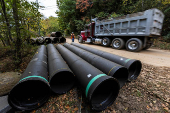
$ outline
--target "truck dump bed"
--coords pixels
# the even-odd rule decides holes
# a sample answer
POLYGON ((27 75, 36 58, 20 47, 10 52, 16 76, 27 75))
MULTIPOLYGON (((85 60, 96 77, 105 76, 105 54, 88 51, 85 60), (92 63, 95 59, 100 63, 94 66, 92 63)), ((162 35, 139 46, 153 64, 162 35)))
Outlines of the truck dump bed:
POLYGON ((95 21, 95 30, 94 32, 95 36, 152 36, 160 36, 163 24, 164 14, 159 10, 155 8, 154 9, 150 9, 143 12, 134 13, 132 14, 128 14, 128 15, 115 18, 110 19, 102 20, 101 21, 96 18, 91 20, 94 21, 95 21))

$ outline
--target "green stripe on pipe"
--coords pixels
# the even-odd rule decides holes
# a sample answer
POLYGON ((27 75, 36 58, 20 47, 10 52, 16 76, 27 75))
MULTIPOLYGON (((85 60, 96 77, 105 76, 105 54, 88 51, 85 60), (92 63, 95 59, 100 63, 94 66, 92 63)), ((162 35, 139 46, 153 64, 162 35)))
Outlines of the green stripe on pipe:
POLYGON ((43 79, 48 82, 44 77, 34 75, 32 76, 28 76, 20 80, 19 82, 28 78, 36 77, 39 78, 43 79))
POLYGON ((124 61, 126 62, 126 63, 132 59, 128 59, 124 61))
POLYGON ((100 74, 91 79, 86 88, 86 98, 90 87, 94 81, 103 76, 108 76, 105 74, 100 74))

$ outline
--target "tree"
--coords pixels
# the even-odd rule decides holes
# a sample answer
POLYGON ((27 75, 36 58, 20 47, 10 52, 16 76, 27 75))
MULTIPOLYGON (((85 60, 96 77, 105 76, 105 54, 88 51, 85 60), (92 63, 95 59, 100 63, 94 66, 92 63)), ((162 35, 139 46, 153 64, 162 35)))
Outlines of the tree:
POLYGON ((15 43, 15 55, 16 53, 15 58, 17 68, 22 61, 21 54, 21 46, 22 42, 21 44, 22 39, 21 41, 20 27, 19 21, 18 12, 17 0, 13 0, 12 4, 13 14, 13 15, 15 22, 16 35, 17 37, 15 43))
POLYGON ((46 19, 42 19, 40 24, 41 26, 41 34, 46 35, 44 36, 49 36, 50 33, 55 31, 59 31, 59 27, 58 18, 56 17, 51 17, 53 16, 50 17, 46 19))
POLYGON ((84 12, 85 11, 89 8, 90 8, 94 5, 93 4, 92 0, 77 0, 76 5, 76 9, 80 9, 80 12, 84 12))
POLYGON ((5 18, 8 32, 8 33, 7 37, 8 35, 7 39, 8 37, 7 42, 10 46, 10 43, 9 38, 12 42, 13 40, 11 34, 10 25, 9 21, 7 17, 6 10, 6 8, 4 0, 0 0, 1 2, 2 9, 3 13, 3 15, 5 18))
POLYGON ((69 33, 73 31, 75 32, 76 30, 75 21, 77 18, 77 14, 78 14, 76 10, 76 1, 74 0, 57 0, 57 4, 59 9, 59 11, 56 11, 56 13, 58 16, 59 29, 62 33, 63 32, 66 30, 69 31, 66 33, 69 33))

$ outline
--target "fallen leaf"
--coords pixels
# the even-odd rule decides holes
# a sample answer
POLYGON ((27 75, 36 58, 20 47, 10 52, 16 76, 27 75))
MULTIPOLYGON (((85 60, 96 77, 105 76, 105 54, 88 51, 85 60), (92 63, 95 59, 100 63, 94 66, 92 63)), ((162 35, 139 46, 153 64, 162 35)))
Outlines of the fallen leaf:
POLYGON ((77 106, 75 109, 74 107, 74 111, 77 111, 78 110, 77 106))
POLYGON ((65 108, 69 109, 69 105, 68 104, 65 108))

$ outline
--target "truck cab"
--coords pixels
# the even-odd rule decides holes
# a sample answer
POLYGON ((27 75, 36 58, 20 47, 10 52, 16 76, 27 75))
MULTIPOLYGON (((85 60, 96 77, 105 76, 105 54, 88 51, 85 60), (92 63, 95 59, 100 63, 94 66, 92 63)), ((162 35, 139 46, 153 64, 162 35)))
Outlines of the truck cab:
POLYGON ((81 31, 81 33, 78 37, 78 39, 81 38, 79 42, 80 42, 80 43, 84 41, 85 42, 91 42, 93 37, 94 37, 94 34, 95 22, 91 22, 90 24, 85 25, 85 30, 83 31, 81 31))

